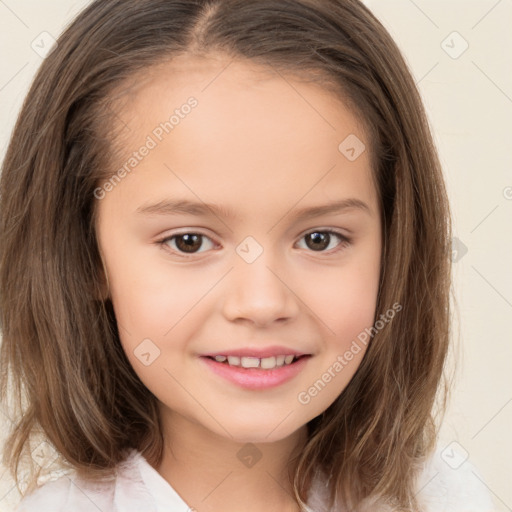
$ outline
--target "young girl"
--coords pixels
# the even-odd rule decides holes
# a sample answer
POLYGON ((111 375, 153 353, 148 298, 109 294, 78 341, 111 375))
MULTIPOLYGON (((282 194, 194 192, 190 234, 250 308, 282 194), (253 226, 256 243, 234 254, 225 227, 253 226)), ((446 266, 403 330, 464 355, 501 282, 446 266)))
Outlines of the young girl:
POLYGON ((4 449, 4 462, 26 492, 18 511, 134 511, 265 512, 492 510, 468 461, 456 468, 436 447, 438 425, 434 420, 445 404, 444 364, 449 345, 450 221, 442 174, 418 92, 397 47, 377 19, 358 0, 96 0, 70 25, 41 67, 20 114, 4 163, 0 186, 0 290, 3 400, 12 407, 13 428, 4 449), (64 468, 57 479, 49 470, 64 468))

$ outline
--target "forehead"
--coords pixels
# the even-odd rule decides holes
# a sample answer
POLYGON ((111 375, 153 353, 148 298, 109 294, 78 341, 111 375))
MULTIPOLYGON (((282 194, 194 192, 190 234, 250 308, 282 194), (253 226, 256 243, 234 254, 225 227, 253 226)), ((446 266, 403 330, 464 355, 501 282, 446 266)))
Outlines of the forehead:
POLYGON ((309 190, 325 194, 342 186, 363 195, 368 202, 374 194, 368 151, 364 151, 357 160, 351 161, 339 150, 346 139, 359 141, 369 149, 369 144, 360 121, 337 95, 308 78, 301 80, 282 73, 271 67, 266 68, 246 61, 233 60, 226 57, 198 57, 182 56, 153 68, 132 83, 118 113, 125 127, 120 143, 122 157, 115 165, 122 166, 131 154, 151 139, 155 145, 119 189, 135 198, 138 192, 157 196, 164 182, 169 182, 170 189, 177 186, 189 195, 194 192, 211 194, 213 201, 231 192, 239 198, 253 198, 255 193, 266 194, 269 201, 282 199, 288 202, 309 190), (195 108, 184 108, 191 97, 197 102, 195 108), (290 191, 288 200, 281 194, 290 191))
POLYGON ((194 118, 201 118, 201 124, 215 115, 215 135, 221 137, 223 133, 233 135, 232 127, 242 126, 249 132, 246 120, 255 129, 250 132, 259 135, 270 134, 272 128, 281 127, 281 133, 289 138, 306 134, 311 139, 317 131, 320 137, 327 134, 337 139, 349 131, 356 132, 363 138, 364 120, 348 108, 346 99, 341 93, 341 88, 327 78, 320 79, 318 73, 288 74, 270 65, 264 66, 248 60, 235 59, 221 54, 212 54, 207 56, 196 56, 182 55, 144 70, 123 86, 118 103, 125 141, 137 143, 142 132, 150 133, 155 126, 165 121, 191 97, 197 98, 200 108, 194 110, 194 118))

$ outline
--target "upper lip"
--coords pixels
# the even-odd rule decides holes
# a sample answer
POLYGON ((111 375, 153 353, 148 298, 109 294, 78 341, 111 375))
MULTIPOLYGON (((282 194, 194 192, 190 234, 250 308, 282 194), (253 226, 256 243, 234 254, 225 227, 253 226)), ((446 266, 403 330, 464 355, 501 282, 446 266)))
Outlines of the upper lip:
POLYGON ((281 355, 293 355, 295 356, 310 355, 303 352, 293 349, 281 346, 270 346, 266 347, 255 347, 251 348, 247 347, 242 348, 230 349, 202 354, 204 357, 227 356, 249 357, 263 358, 281 355))

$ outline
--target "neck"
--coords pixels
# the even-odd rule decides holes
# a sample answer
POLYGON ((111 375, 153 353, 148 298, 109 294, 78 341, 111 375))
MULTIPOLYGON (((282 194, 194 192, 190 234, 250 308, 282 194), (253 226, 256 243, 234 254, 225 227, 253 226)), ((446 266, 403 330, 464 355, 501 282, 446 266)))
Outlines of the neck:
POLYGON ((154 468, 162 475, 189 506, 199 512, 275 512, 299 512, 300 509, 295 499, 290 475, 296 467, 294 457, 305 443, 307 436, 307 427, 303 426, 287 438, 271 443, 252 443, 240 442, 216 434, 172 411, 162 411, 162 424, 164 435, 164 453, 161 463, 154 468))

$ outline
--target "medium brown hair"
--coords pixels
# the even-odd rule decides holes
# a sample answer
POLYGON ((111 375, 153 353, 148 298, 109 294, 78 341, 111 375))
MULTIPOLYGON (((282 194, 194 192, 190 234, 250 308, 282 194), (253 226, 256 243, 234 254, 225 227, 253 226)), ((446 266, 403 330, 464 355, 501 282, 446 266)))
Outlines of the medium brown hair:
POLYGON ((380 22, 357 0, 97 0, 84 10, 59 38, 57 47, 44 61, 23 104, 4 162, 0 185, 0 295, 2 394, 4 402, 13 397, 14 427, 4 449, 4 461, 15 475, 33 436, 41 430, 67 463, 82 473, 108 475, 133 447, 155 462, 161 460, 163 443, 156 399, 140 381, 122 350, 111 301, 103 296, 105 276, 95 233, 96 203, 94 189, 111 176, 116 155, 116 100, 125 86, 151 67, 178 56, 219 53, 266 66, 337 91, 365 125, 381 207, 384 239, 376 320, 398 302, 404 309, 374 335, 361 364, 350 383, 326 411, 308 423, 308 442, 298 458, 293 480, 297 499, 306 501, 308 488, 317 469, 328 473, 331 504, 337 499, 357 510, 366 497, 377 496, 397 509, 417 511, 414 483, 419 468, 433 450, 438 428, 435 421, 436 395, 441 397, 439 411, 445 410, 446 389, 443 370, 449 343, 450 239, 449 209, 440 165, 418 91, 397 46, 380 22))

